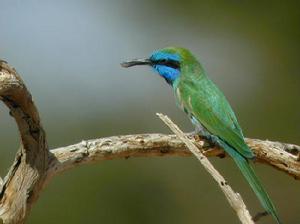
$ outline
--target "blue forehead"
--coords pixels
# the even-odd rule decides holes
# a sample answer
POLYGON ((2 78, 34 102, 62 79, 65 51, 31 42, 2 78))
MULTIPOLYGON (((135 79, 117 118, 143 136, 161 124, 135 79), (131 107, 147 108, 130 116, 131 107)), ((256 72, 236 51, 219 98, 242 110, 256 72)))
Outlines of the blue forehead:
POLYGON ((162 59, 169 60, 180 61, 180 56, 177 54, 167 53, 165 52, 157 51, 153 53, 150 58, 155 61, 162 60, 162 59))

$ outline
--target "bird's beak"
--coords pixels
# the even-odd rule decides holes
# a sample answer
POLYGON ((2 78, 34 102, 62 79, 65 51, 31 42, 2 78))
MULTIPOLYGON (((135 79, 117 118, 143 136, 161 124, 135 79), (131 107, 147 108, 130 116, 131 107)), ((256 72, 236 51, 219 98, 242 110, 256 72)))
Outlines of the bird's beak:
POLYGON ((135 59, 131 61, 122 62, 121 65, 122 67, 126 68, 138 65, 152 65, 152 63, 150 59, 135 59))

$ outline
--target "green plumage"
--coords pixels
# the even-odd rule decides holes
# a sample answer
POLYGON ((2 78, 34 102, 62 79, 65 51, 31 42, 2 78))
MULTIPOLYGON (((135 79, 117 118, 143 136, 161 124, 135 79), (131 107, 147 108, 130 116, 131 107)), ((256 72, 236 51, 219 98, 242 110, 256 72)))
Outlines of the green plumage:
POLYGON ((230 105, 223 94, 209 78, 208 78, 200 64, 187 50, 179 48, 165 48, 164 52, 180 54, 181 60, 181 72, 180 76, 173 84, 173 89, 179 106, 186 111, 189 115, 194 117, 209 133, 217 138, 217 142, 234 160, 260 201, 265 210, 271 214, 278 223, 281 223, 279 219, 275 208, 266 192, 263 188, 248 161, 248 159, 254 158, 254 154, 244 141, 244 137, 235 115, 230 105))

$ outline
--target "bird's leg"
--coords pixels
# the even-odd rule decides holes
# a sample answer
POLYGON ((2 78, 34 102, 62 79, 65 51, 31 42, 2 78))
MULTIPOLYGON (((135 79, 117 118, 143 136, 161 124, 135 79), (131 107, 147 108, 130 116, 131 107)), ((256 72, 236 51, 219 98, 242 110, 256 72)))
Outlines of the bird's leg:
POLYGON ((210 141, 210 134, 201 126, 197 125, 196 124, 195 129, 192 133, 193 135, 198 136, 201 138, 203 138, 209 141, 210 141))
POLYGON ((211 135, 201 124, 197 122, 198 123, 194 123, 195 126, 194 135, 197 135, 211 142, 211 135))
MULTIPOLYGON (((210 144, 205 145, 203 148, 205 148, 210 149, 211 147, 218 146, 221 148, 223 148, 219 138, 216 136, 211 134, 206 130, 202 131, 201 132, 201 137, 205 138, 210 144)), ((221 154, 217 156, 220 158, 224 158, 226 156, 225 153, 221 153, 221 154)))
POLYGON ((206 140, 207 140, 203 146, 201 146, 205 149, 203 150, 209 149, 213 146, 211 145, 215 145, 215 141, 213 141, 212 136, 207 130, 205 130, 203 126, 196 125, 195 128, 194 132, 191 133, 195 136, 200 136, 198 137, 206 140))
MULTIPOLYGON (((211 149, 214 146, 220 146, 222 149, 222 147, 219 142, 220 140, 218 137, 213 135, 199 122, 198 121, 193 115, 189 114, 191 120, 195 127, 194 133, 194 136, 198 136, 207 140, 206 144, 205 144, 201 147, 205 150, 211 149)), ((220 158, 224 158, 225 156, 225 154, 221 154, 220 157, 220 158)))

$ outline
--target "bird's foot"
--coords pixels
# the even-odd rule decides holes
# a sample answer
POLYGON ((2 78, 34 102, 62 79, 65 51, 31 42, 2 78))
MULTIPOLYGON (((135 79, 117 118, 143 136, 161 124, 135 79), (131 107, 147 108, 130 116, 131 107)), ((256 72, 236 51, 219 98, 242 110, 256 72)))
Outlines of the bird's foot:
POLYGON ((210 134, 202 129, 197 128, 192 132, 191 133, 192 135, 196 137, 196 136, 200 138, 205 139, 209 141, 210 141, 210 134))

